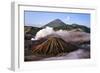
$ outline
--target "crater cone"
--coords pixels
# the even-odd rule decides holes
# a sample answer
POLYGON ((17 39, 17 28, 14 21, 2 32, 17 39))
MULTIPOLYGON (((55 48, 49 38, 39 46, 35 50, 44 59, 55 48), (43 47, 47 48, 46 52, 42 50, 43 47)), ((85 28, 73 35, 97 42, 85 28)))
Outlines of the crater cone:
POLYGON ((75 45, 67 42, 66 43, 63 39, 56 37, 49 37, 47 40, 42 43, 38 45, 34 48, 32 48, 33 53, 35 54, 47 56, 55 56, 59 54, 60 53, 70 52, 75 50, 79 48, 75 45))

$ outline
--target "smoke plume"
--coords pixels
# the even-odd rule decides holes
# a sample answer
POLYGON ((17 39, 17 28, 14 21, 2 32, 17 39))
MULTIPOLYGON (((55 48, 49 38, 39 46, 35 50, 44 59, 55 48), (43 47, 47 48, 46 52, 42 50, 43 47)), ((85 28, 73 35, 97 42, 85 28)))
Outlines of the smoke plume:
POLYGON ((52 29, 54 28, 49 27, 45 27, 47 28, 42 29, 39 31, 37 33, 35 37, 36 41, 37 40, 41 38, 48 36, 46 35, 50 35, 56 32, 52 29))

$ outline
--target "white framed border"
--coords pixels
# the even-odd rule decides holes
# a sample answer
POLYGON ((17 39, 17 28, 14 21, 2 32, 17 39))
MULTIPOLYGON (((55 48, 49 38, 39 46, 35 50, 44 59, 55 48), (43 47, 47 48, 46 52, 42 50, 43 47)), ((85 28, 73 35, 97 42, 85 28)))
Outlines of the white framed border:
POLYGON ((21 3, 15 2, 13 3, 12 4, 12 22, 11 20, 12 24, 12 33, 11 31, 12 35, 11 34, 12 38, 12 45, 11 54, 12 52, 11 57, 11 69, 15 71, 20 70, 28 70, 26 69, 30 70, 31 69, 35 70, 40 69, 46 69, 50 68, 52 69, 56 67, 57 68, 64 67, 68 68, 66 67, 76 67, 85 66, 83 67, 88 66, 95 66, 96 64, 96 51, 97 49, 95 47, 95 43, 92 43, 96 41, 94 39, 95 35, 94 36, 95 32, 95 30, 94 32, 96 25, 95 27, 96 21, 96 9, 93 7, 84 6, 70 5, 62 6, 64 5, 57 5, 59 6, 55 5, 48 6, 42 5, 34 5, 31 3, 21 3), (62 60, 52 61, 40 61, 36 62, 38 61, 28 62, 24 62, 24 10, 39 11, 57 12, 66 12, 81 13, 87 13, 91 14, 91 59, 86 59, 76 60, 72 59, 74 60, 64 60, 60 61, 62 60))

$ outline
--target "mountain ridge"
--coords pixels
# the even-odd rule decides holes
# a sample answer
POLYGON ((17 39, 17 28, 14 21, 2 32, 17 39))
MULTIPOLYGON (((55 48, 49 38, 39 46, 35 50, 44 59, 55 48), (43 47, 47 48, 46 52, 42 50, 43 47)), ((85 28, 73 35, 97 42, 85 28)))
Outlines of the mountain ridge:
POLYGON ((82 25, 76 24, 75 23, 70 25, 65 23, 61 20, 60 19, 56 19, 48 23, 41 27, 42 28, 44 28, 48 26, 54 28, 54 30, 61 30, 59 29, 65 30, 69 30, 76 29, 80 29, 85 32, 90 33, 90 28, 86 26, 82 25))

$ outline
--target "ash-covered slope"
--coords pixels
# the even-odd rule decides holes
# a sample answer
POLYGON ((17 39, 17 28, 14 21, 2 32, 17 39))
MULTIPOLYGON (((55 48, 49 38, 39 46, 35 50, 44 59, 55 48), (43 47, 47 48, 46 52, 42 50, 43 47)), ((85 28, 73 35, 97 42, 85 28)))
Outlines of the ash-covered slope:
POLYGON ((49 37, 46 41, 38 45, 34 48, 32 48, 33 52, 33 54, 37 54, 43 56, 41 55, 48 56, 55 56, 59 54, 59 53, 70 52, 75 50, 79 48, 78 47, 72 44, 66 42, 60 38, 56 37, 49 37))

